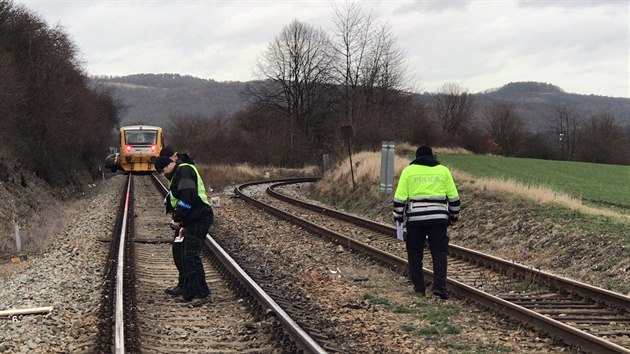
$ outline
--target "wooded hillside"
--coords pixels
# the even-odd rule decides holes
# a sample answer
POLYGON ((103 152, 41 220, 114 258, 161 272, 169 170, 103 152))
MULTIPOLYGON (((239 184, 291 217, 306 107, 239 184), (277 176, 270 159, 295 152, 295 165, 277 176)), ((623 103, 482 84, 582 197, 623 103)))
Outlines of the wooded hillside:
POLYGON ((517 82, 508 84, 498 89, 475 94, 479 107, 488 107, 497 101, 506 101, 514 103, 518 111, 532 130, 541 131, 548 127, 548 119, 558 106, 567 106, 586 116, 594 114, 609 114, 614 117, 616 121, 622 125, 630 125, 630 99, 604 96, 572 94, 566 92, 560 88, 551 84, 532 82, 517 82))
MULTIPOLYGON (((247 82, 220 82, 198 78, 192 76, 175 74, 139 74, 120 77, 91 77, 93 85, 110 88, 113 95, 126 106, 121 115, 121 125, 140 123, 166 126, 172 123, 171 117, 202 116, 210 118, 229 116, 246 107, 246 99, 242 94, 247 82)), ((476 106, 475 115, 481 117, 487 108, 498 102, 509 102, 514 104, 517 112, 532 131, 543 131, 547 129, 549 118, 554 115, 555 107, 565 105, 569 106, 585 115, 608 113, 621 125, 630 125, 630 99, 613 97, 567 93, 559 87, 547 83, 529 82, 516 82, 507 84, 500 88, 473 94, 476 106)), ((426 93, 416 95, 418 99, 429 102, 436 93, 426 93)))
POLYGON ((143 123, 164 126, 171 125, 171 117, 199 116, 212 117, 219 115, 230 115, 244 107, 244 98, 240 95, 246 84, 241 82, 219 82, 212 80, 207 80, 185 75, 173 74, 139 74, 121 77, 92 77, 92 85, 108 88, 114 97, 123 104, 123 110, 121 114, 121 124, 126 125, 143 123))

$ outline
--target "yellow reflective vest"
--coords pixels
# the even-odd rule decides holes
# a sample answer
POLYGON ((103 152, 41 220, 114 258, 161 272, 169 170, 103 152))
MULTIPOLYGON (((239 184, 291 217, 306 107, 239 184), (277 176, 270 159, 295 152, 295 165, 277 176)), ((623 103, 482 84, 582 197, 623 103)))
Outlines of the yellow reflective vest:
MULTIPOLYGON (((182 163, 178 165, 178 169, 181 166, 190 166, 195 172, 197 179, 197 188, 198 194, 200 198, 205 204, 210 205, 201 176, 198 171, 195 165, 187 163, 182 163)), ((175 208, 179 200, 174 197, 172 193, 169 193, 170 197, 170 202, 172 207, 175 208)), ((170 189, 170 185, 171 181, 169 181, 169 191, 170 189)))
POLYGON ((415 163, 406 167, 401 174, 394 197, 393 217, 397 220, 402 221, 405 214, 407 218, 407 223, 428 224, 449 224, 451 220, 458 220, 460 207, 460 199, 456 186, 449 169, 442 165, 429 166, 415 163))

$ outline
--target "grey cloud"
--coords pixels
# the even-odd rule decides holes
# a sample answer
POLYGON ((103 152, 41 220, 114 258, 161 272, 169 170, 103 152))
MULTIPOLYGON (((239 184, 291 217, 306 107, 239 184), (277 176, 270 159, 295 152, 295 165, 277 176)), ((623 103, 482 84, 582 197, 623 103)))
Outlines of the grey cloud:
POLYGON ((628 2, 625 0, 518 0, 517 5, 524 8, 528 7, 537 8, 561 7, 564 8, 583 8, 596 7, 611 6, 628 7, 628 2))
POLYGON ((473 0, 449 0, 445 1, 433 0, 428 1, 422 0, 417 0, 411 3, 405 3, 393 12, 394 15, 402 15, 412 13, 438 13, 454 9, 465 9, 469 7, 473 0))
MULTIPOLYGON (((571 92, 590 92, 627 97, 628 15, 627 10, 619 11, 618 5, 627 6, 627 1, 534 1, 530 0, 420 1, 377 0, 361 2, 361 6, 368 10, 373 7, 375 14, 392 25, 400 46, 408 55, 409 70, 423 87, 433 89, 445 82, 460 82, 472 91, 498 87, 510 81, 537 81, 552 82, 571 92), (626 87, 620 93, 617 87, 626 87)), ((95 74, 128 74, 142 72, 175 72, 220 80, 249 80, 257 58, 285 24, 295 18, 316 26, 329 26, 332 14, 330 2, 244 1, 189 1, 178 3, 163 1, 81 1, 71 0, 53 1, 15 0, 45 16, 51 25, 60 24, 65 27, 83 53, 88 72, 95 74)))

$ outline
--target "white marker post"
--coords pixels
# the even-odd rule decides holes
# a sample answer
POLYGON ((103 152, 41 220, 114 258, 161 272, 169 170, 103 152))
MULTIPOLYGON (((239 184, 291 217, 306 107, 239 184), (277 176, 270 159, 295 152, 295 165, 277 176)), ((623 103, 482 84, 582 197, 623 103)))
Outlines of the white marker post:
POLYGON ((21 253, 21 242, 18 223, 14 222, 15 230, 15 231, 16 251, 18 255, 21 253))

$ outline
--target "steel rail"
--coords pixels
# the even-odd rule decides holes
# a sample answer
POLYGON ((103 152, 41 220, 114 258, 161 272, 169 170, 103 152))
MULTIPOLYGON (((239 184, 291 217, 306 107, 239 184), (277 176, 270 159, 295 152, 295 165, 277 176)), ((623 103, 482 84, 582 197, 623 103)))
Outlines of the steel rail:
MULTIPOLYGON (((295 224, 307 230, 327 238, 334 242, 355 250, 360 251, 377 259, 388 266, 401 272, 405 272, 408 267, 407 261, 399 257, 390 254, 377 248, 353 239, 313 223, 296 217, 291 214, 248 196, 241 189, 257 184, 269 183, 269 181, 263 182, 251 182, 240 186, 234 191, 239 197, 261 209, 262 209, 277 217, 295 224)), ((428 275, 429 279, 433 280, 433 274, 431 271, 428 275)))
POLYGON ((286 185, 300 183, 315 182, 321 178, 299 178, 294 180, 283 180, 277 183, 274 180, 274 184, 267 189, 267 193, 273 197, 295 205, 301 206, 306 209, 326 215, 332 216, 336 218, 353 224, 362 227, 391 236, 396 237, 396 230, 391 226, 375 222, 375 221, 341 212, 333 209, 310 203, 298 199, 292 198, 279 192, 275 191, 275 188, 286 185))
MULTIPOLYGON (((503 259, 477 251, 453 244, 449 244, 449 253, 456 257, 483 264, 497 270, 520 276, 524 278, 535 278, 539 281, 553 288, 564 290, 598 302, 603 302, 608 305, 630 313, 630 297, 614 292, 543 271, 538 269, 503 259)), ((300 206, 312 211, 326 215, 330 215, 358 226, 380 232, 392 238, 396 238, 396 231, 394 227, 363 218, 289 197, 273 189, 288 184, 311 182, 300 178, 293 182, 284 180, 269 187, 266 192, 274 197, 292 204, 300 206)))
MULTIPOLYGON (((205 244, 217 259, 219 259, 226 269, 238 279, 243 287, 247 289, 261 306, 266 309, 270 309, 285 330, 285 332, 298 349, 306 353, 317 353, 322 354, 327 352, 305 331, 278 305, 276 301, 263 290, 240 266, 208 233, 205 240, 205 244)), ((153 173, 153 181, 158 186, 164 197, 168 191, 154 173, 153 173)))
MULTIPOLYGON (((630 353, 630 350, 601 338, 572 327, 536 312, 484 292, 452 279, 448 278, 447 282, 456 292, 467 296, 477 302, 489 308, 496 310, 561 338, 566 342, 578 346, 582 349, 598 353, 630 353)), ((374 249, 374 248, 301 219, 289 213, 266 204, 244 194, 242 189, 258 184, 267 184, 271 183, 286 184, 291 183, 289 178, 280 180, 252 182, 241 185, 235 189, 235 193, 252 204, 288 221, 321 235, 331 238, 334 242, 352 245, 354 249, 369 255, 389 264, 399 264, 395 268, 400 270, 407 269, 409 263, 399 257, 374 249)), ((491 258, 495 265, 509 266, 514 270, 532 272, 530 268, 500 259, 496 257, 491 258)), ((311 204, 308 209, 330 214, 341 213, 336 211, 311 204)), ((477 251, 466 254, 471 258, 479 259, 489 257, 477 251)), ((299 183, 308 182, 305 178, 293 179, 293 183, 299 183)), ((559 282, 565 279, 549 274, 550 278, 559 282)), ((424 273, 432 278, 433 273, 425 268, 424 273)), ((574 287, 581 283, 571 281, 567 283, 574 287)), ((599 289, 588 285, 588 291, 598 290, 599 289)), ((623 300, 624 296, 620 295, 611 298, 623 300)), ((605 296, 612 294, 617 295, 608 291, 604 291, 605 296)), ((287 196, 283 196, 282 200, 293 199, 287 196)), ((347 214, 344 219, 354 217, 347 214)), ((298 201, 294 204, 301 204, 306 202, 298 201)), ((461 247, 458 247, 464 251, 470 251, 461 247)), ((270 187, 267 193, 274 188, 270 187)), ((539 270, 536 274, 542 274, 539 270)), ((383 224, 374 223, 382 226, 383 224)))
POLYGON ((239 279, 241 283, 248 291, 254 295, 258 303, 264 306, 264 308, 269 309, 274 313, 277 319, 285 329, 288 335, 297 347, 307 353, 326 353, 326 351, 313 339, 263 290, 220 246, 209 234, 206 237, 205 243, 214 254, 231 273, 239 279))
POLYGON ((124 270, 125 242, 127 225, 129 204, 131 192, 132 178, 131 172, 128 177, 122 223, 120 237, 117 261, 116 281, 115 292, 115 314, 114 349, 115 353, 120 354, 125 353, 124 322, 124 288, 123 284, 124 278, 124 270))

